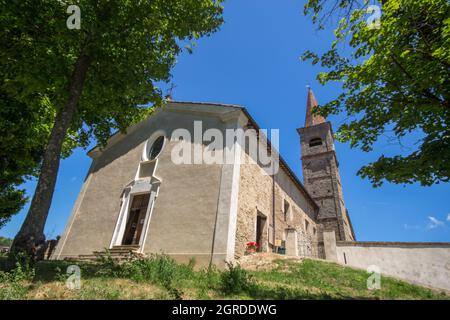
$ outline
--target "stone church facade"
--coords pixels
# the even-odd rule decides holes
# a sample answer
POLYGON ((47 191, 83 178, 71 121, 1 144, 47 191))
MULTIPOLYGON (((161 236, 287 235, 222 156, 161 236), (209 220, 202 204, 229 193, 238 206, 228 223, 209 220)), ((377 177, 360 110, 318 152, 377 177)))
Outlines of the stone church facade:
MULTIPOLYGON (((104 149, 96 147, 88 153, 92 159, 92 163, 63 234, 53 255, 54 259, 76 258, 107 249, 130 249, 144 254, 165 253, 182 262, 194 257, 200 265, 219 264, 244 256, 247 242, 256 241, 263 252, 277 252, 297 256, 323 257, 323 231, 333 231, 339 241, 354 241, 355 237, 349 216, 344 203, 336 153, 334 147, 331 124, 312 112, 318 103, 309 89, 305 126, 299 129, 304 185, 296 176, 277 151, 271 151, 270 158, 278 160, 279 168, 274 174, 267 174, 266 168, 248 151, 247 146, 235 141, 222 149, 233 147, 233 163, 174 163, 173 154, 181 141, 174 138, 174 133, 181 128, 192 137, 197 136, 196 125, 201 122, 201 134, 213 129, 226 135, 227 130, 241 130, 248 133, 259 132, 259 127, 244 107, 211 103, 169 102, 147 119, 129 128, 127 134, 114 134, 104 149)), ((184 141, 192 152, 208 148, 208 142, 184 141)), ((270 141, 262 134, 255 134, 259 145, 271 149, 270 141)))

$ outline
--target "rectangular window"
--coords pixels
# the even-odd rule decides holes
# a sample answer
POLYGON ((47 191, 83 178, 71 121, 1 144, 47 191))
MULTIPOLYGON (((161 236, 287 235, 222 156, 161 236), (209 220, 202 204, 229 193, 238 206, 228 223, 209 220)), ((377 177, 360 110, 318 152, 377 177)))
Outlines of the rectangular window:
POLYGON ((288 220, 289 211, 290 205, 285 199, 284 201, 284 206, 283 210, 284 216, 284 221, 287 222, 288 220))

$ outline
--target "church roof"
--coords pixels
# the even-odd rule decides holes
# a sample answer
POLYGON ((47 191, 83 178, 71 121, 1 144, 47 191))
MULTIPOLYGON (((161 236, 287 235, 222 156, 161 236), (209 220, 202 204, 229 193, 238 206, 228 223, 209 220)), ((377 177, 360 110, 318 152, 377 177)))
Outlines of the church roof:
POLYGON ((309 88, 308 91, 307 104, 305 122, 305 127, 308 127, 320 124, 326 122, 326 119, 322 116, 317 114, 313 114, 313 110, 318 107, 318 103, 313 92, 311 88, 309 88))

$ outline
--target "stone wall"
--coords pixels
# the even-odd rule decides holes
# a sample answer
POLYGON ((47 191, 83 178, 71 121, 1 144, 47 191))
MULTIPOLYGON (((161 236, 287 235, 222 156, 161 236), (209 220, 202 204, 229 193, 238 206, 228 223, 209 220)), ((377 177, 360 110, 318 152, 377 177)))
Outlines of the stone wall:
POLYGON ((8 247, 10 246, 0 246, 0 253, 6 253, 4 254, 8 253, 10 248, 8 247))
POLYGON ((344 202, 342 186, 339 171, 339 166, 335 150, 332 132, 331 123, 327 122, 312 126, 297 129, 300 135, 302 155, 302 167, 305 186, 312 197, 320 207, 320 211, 318 220, 323 226, 324 230, 334 230, 339 240, 354 240, 354 236, 350 220, 344 202), (323 142, 320 145, 310 146, 310 141, 314 139, 319 139, 323 142))
POLYGON ((261 215, 267 218, 267 227, 264 233, 263 242, 262 250, 266 252, 273 250, 287 240, 287 229, 293 229, 296 233, 296 255, 304 254, 312 256, 318 256, 317 242, 318 226, 316 225, 314 208, 309 199, 305 197, 298 187, 281 167, 275 176, 266 175, 263 170, 247 153, 243 151, 240 178, 235 253, 236 259, 245 254, 246 242, 256 241, 256 223, 257 215, 261 215), (284 211, 285 201, 290 205, 286 216, 284 211))
POLYGON ((363 269, 366 271, 369 266, 378 266, 383 275, 391 276, 414 283, 450 291, 450 243, 419 243, 397 242, 337 242, 325 233, 324 235, 326 255, 327 260, 335 261, 341 264, 363 269))

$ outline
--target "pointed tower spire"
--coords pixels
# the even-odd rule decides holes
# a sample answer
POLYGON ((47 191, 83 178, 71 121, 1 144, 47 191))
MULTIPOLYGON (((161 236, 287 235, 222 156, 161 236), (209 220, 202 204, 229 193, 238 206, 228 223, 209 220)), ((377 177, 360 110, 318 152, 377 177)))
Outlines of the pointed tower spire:
POLYGON ((336 239, 343 241, 354 241, 355 237, 348 211, 345 206, 339 169, 331 124, 323 116, 313 114, 314 109, 319 105, 312 91, 308 86, 308 94, 305 127, 296 129, 300 135, 302 160, 302 167, 304 180, 304 184, 308 192, 319 207, 317 218, 321 226, 318 230, 319 241, 323 241, 323 231, 335 231, 336 239))
POLYGON ((322 123, 326 122, 325 118, 320 115, 315 114, 314 116, 312 113, 313 109, 317 107, 318 105, 317 101, 312 90, 310 86, 308 86, 307 109, 306 107, 306 110, 305 127, 308 127, 316 125, 322 123))

